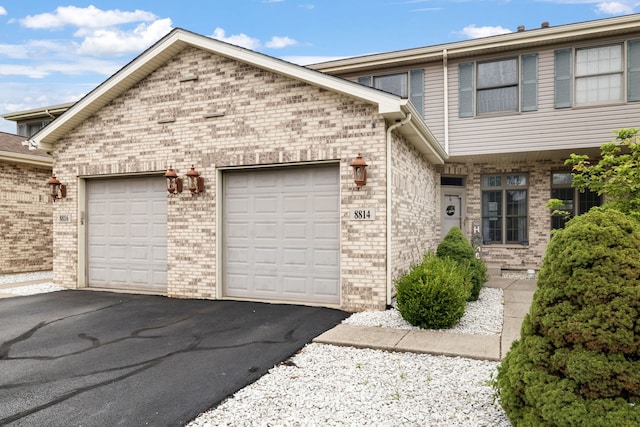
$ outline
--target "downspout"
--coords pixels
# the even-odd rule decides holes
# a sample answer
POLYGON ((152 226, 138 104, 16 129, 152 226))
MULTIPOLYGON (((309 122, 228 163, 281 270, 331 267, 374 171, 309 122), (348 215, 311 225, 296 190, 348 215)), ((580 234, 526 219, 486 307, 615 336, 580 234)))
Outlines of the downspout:
POLYGON ((448 85, 448 53, 447 49, 443 49, 442 55, 443 61, 443 88, 444 92, 443 96, 444 108, 444 148, 446 153, 449 154, 449 117, 448 108, 449 104, 448 85))
POLYGON ((411 113, 408 113, 403 120, 395 123, 388 128, 386 134, 386 146, 387 150, 386 157, 387 161, 386 182, 386 192, 387 196, 386 207, 386 246, 387 250, 386 259, 386 280, 387 284, 386 295, 386 302, 387 306, 390 306, 392 302, 392 297, 391 295, 393 286, 392 279, 392 193, 392 132, 396 129, 408 123, 412 118, 411 113))
POLYGON ((50 113, 48 109, 45 109, 45 113, 53 119, 57 118, 56 117, 50 113))

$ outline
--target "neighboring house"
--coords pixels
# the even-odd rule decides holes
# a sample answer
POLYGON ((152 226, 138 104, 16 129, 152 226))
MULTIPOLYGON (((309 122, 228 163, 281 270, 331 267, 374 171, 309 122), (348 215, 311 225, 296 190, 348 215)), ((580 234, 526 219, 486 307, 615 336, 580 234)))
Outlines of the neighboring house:
POLYGON ((16 122, 16 126, 17 134, 28 138, 34 135, 48 124, 54 119, 59 116, 71 107, 74 103, 66 103, 58 105, 28 110, 0 115, 3 118, 7 120, 16 122))
POLYGON ((0 227, 2 231, 2 245, 3 249, 0 253, 0 274, 8 274, 47 270, 52 268, 53 249, 52 204, 48 202, 46 183, 52 172, 52 159, 44 153, 30 150, 24 144, 26 137, 0 132, 0 227))
POLYGON ((312 65, 311 68, 409 97, 423 113, 425 121, 450 156, 445 164, 438 167, 441 198, 440 231, 443 236, 451 226, 461 226, 468 238, 483 243, 482 255, 485 260, 504 269, 536 269, 540 266, 552 229, 564 225, 561 217, 552 218, 545 206, 551 197, 565 200, 565 208, 578 215, 601 203, 600 196, 589 192, 581 193, 571 187, 571 175, 563 162, 573 152, 598 156, 600 145, 613 139, 613 130, 640 125, 640 14, 621 17, 554 27, 544 22, 539 29, 526 30, 522 27, 515 33, 447 44, 365 56, 312 65))
POLYGON ((612 138, 614 129, 639 125, 640 110, 640 17, 636 15, 557 27, 548 27, 488 38, 341 60, 304 68, 177 28, 29 139, 29 145, 53 153, 56 175, 67 187, 67 198, 55 203, 55 224, 54 281, 61 286, 155 292, 185 298, 224 298, 326 305, 353 311, 385 308, 393 296, 393 281, 436 245, 451 226, 460 226, 471 240, 482 242, 482 256, 489 263, 505 269, 538 269, 553 225, 562 226, 544 205, 552 197, 563 198, 576 215, 601 202, 592 194, 575 192, 563 162, 571 152, 598 153, 598 147, 612 138), (360 153, 368 165, 366 185, 357 190, 350 165, 360 153), (165 172, 172 167, 185 181, 183 193, 168 195, 165 172), (204 179, 204 191, 191 196, 186 180, 192 164, 204 179))
POLYGON ((346 310, 383 309, 391 302, 393 279, 416 262, 438 242, 439 178, 435 165, 442 165, 447 155, 408 100, 397 96, 176 28, 31 138, 28 144, 53 154, 57 179, 67 186, 66 197, 54 203, 54 283, 68 287, 154 292, 182 298, 229 298, 335 306, 346 310), (185 179, 184 191, 170 196, 164 175, 170 167, 185 179), (366 184, 358 190, 351 165, 360 153, 368 165, 366 184), (193 165, 204 180, 204 191, 191 196, 185 176, 193 165))

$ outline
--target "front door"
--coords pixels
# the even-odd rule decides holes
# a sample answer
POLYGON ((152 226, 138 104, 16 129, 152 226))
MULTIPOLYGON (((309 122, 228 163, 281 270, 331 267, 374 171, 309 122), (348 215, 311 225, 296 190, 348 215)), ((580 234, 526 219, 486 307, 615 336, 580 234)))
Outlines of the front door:
POLYGON ((443 239, 452 227, 458 227, 462 229, 462 197, 458 194, 449 194, 445 193, 443 198, 442 209, 443 209, 442 216, 442 231, 441 236, 443 239))

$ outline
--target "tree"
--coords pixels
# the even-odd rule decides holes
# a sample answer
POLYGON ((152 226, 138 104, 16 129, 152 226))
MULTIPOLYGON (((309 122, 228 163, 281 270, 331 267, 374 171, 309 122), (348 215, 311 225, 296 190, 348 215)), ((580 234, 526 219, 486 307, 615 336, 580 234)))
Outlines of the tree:
POLYGON ((573 186, 583 191, 588 189, 601 195, 605 196, 605 206, 615 209, 640 220, 640 139, 637 128, 627 128, 614 131, 617 139, 601 146, 601 158, 597 163, 593 164, 587 155, 571 154, 564 164, 573 166, 573 186))

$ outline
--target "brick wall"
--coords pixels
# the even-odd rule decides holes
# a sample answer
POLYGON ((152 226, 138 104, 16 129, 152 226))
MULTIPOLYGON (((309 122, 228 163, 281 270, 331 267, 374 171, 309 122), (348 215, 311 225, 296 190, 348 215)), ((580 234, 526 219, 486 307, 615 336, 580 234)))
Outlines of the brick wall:
POLYGON ((393 141, 392 150, 393 167, 392 186, 393 201, 392 212, 392 241, 393 263, 392 275, 394 279, 406 272, 414 265, 421 261, 424 255, 430 251, 435 251, 438 241, 440 222, 439 223, 440 200, 439 175, 431 164, 412 146, 405 141, 401 139, 393 141))
MULTIPOLYGON (((168 295, 177 297, 212 298, 219 294, 216 266, 216 168, 249 165, 253 166, 328 161, 339 162, 341 181, 341 264, 342 308, 353 311, 385 307, 386 218, 385 213, 386 186, 385 175, 385 123, 375 107, 362 102, 196 49, 188 48, 95 114, 58 142, 54 154, 58 179, 68 184, 68 195, 64 203, 55 203, 56 213, 75 213, 78 206, 78 178, 156 172, 162 174, 171 164, 182 176, 193 163, 206 180, 206 192, 194 198, 184 193, 168 200, 168 295), (355 191, 350 163, 360 151, 369 165, 367 186, 355 191), (356 222, 349 219, 351 208, 374 207, 377 220, 368 222, 356 222), (186 75, 198 75, 198 80, 180 81, 186 75)), ((78 282, 78 222, 76 214, 69 223, 55 223, 55 258, 54 279, 57 284, 74 288, 78 282)))
POLYGON ((442 168, 443 175, 466 175, 466 200, 467 212, 466 235, 471 236, 473 222, 482 225, 481 196, 481 176, 486 174, 517 173, 527 173, 529 181, 528 194, 528 209, 529 245, 502 245, 498 244, 484 245, 482 249, 482 256, 486 262, 497 265, 504 269, 522 270, 529 269, 539 269, 545 254, 546 247, 550 239, 550 211, 545 206, 551 196, 551 171, 562 168, 563 160, 518 161, 488 161, 483 163, 463 164, 449 163, 442 168))
POLYGON ((2 229, 2 240, 3 248, 0 252, 0 274, 19 273, 48 270, 52 269, 53 248, 52 225, 52 203, 48 201, 48 189, 45 183, 51 175, 51 169, 22 163, 0 162, 0 229, 2 229))

